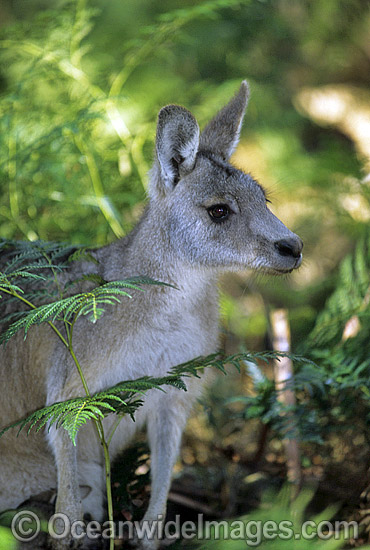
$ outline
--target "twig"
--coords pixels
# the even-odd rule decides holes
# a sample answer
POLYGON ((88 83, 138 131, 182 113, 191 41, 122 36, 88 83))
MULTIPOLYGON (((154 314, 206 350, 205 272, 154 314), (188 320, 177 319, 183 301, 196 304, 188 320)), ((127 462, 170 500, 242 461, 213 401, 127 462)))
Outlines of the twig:
MULTIPOLYGON (((287 383, 293 376, 293 365, 290 357, 280 357, 280 360, 274 360, 274 377, 279 401, 286 407, 294 407, 296 403, 295 395, 293 391, 287 387, 287 383)), ((272 311, 270 317, 273 335, 273 346, 274 350, 288 353, 290 350, 290 329, 286 309, 272 311)), ((287 461, 287 476, 289 481, 297 486, 297 493, 301 483, 302 473, 301 475, 300 454, 299 445, 297 439, 293 438, 292 439, 284 438, 284 444, 287 461)), ((290 426, 294 425, 295 421, 294 417, 291 412, 286 414, 290 414, 290 426)))
POLYGON ((214 516, 219 515, 214 509, 207 505, 195 500, 183 495, 171 491, 168 496, 168 500, 173 502, 201 512, 208 515, 214 516))

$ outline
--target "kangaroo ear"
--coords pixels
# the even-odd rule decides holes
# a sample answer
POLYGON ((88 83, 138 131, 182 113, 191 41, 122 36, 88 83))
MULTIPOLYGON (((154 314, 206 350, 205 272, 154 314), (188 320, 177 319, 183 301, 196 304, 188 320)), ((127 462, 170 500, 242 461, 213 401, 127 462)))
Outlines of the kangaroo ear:
POLYGON ((200 149, 207 150, 219 155, 228 160, 234 151, 239 141, 239 137, 243 119, 249 96, 249 87, 246 81, 243 81, 238 92, 225 107, 221 109, 205 128, 201 135, 200 142, 200 149))
POLYGON ((156 138, 156 151, 160 169, 160 173, 161 179, 164 183, 167 190, 172 189, 178 182, 180 175, 180 170, 183 172, 189 172, 193 169, 199 144, 199 127, 197 122, 191 113, 186 109, 180 106, 174 105, 168 105, 159 111, 156 138))

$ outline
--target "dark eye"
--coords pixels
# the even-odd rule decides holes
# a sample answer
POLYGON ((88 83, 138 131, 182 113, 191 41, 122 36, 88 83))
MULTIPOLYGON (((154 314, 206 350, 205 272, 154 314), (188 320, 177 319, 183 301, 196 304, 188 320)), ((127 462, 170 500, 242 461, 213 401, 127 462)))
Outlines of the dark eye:
POLYGON ((213 221, 218 222, 226 220, 229 216, 231 212, 231 211, 228 205, 224 204, 217 204, 207 209, 209 215, 213 221))

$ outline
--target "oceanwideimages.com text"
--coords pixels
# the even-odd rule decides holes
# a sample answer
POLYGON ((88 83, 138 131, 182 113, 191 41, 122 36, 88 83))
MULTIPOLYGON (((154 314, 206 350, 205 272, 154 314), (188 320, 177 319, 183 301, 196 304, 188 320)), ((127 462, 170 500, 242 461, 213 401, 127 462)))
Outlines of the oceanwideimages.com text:
POLYGON ((70 521, 67 515, 60 513, 54 514, 47 523, 42 521, 34 511, 26 510, 21 510, 12 519, 11 528, 13 535, 18 541, 25 542, 33 540, 42 530, 47 532, 52 539, 62 539, 69 537, 78 540, 85 538, 92 540, 113 538, 130 540, 177 539, 206 541, 210 540, 244 540, 251 547, 257 547, 264 541, 269 541, 279 539, 288 541, 293 539, 298 540, 331 539, 342 540, 357 539, 359 528, 357 521, 319 521, 307 520, 297 527, 291 520, 282 520, 278 522, 273 520, 256 520, 210 521, 204 519, 203 514, 199 514, 197 522, 191 521, 182 522, 178 514, 174 521, 165 521, 164 516, 158 516, 157 520, 139 522, 135 521, 104 522, 100 523, 96 521, 70 521))

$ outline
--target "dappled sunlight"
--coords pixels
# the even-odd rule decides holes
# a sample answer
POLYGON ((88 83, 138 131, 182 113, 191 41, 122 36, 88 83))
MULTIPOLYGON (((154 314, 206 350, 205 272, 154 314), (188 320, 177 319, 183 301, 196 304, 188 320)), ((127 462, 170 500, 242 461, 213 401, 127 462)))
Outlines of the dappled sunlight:
POLYGON ((370 206, 364 197, 364 196, 358 193, 356 194, 345 194, 339 194, 339 201, 343 208, 351 215, 354 220, 362 222, 366 222, 370 220, 370 206))
POLYGON ((273 176, 266 163, 266 155, 261 146, 256 139, 251 140, 245 140, 241 141, 231 159, 231 161, 235 166, 254 177, 259 183, 265 187, 268 193, 270 192, 270 188, 273 188, 275 183, 273 176))
POLYGON ((360 156, 364 158, 366 169, 370 171, 370 92, 367 90, 348 85, 341 85, 330 85, 318 88, 303 88, 297 95, 295 99, 295 104, 300 111, 312 118, 315 122, 325 125, 332 125, 352 139, 360 156))

